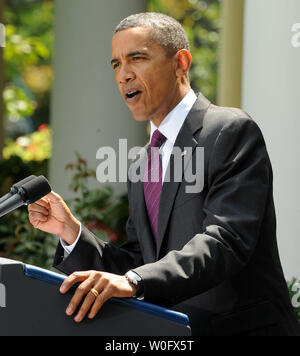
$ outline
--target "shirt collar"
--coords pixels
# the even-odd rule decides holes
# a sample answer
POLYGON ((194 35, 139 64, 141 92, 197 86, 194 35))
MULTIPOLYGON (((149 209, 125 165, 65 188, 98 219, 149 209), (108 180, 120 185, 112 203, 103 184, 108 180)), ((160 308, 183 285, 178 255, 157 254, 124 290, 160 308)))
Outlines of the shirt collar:
MULTIPOLYGON (((160 125, 158 129, 167 139, 169 141, 174 145, 179 132, 188 114, 195 102, 197 98, 195 92, 191 89, 182 100, 164 119, 160 125)), ((151 134, 150 141, 153 134, 157 128, 151 121, 151 134)))

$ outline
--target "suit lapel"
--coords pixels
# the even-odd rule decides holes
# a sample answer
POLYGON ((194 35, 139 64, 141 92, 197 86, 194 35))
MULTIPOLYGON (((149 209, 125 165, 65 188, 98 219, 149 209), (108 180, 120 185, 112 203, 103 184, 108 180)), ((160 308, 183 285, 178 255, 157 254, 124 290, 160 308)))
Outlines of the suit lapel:
MULTIPOLYGON (((204 115, 210 103, 202 94, 200 94, 185 121, 177 137, 173 151, 179 148, 183 154, 181 164, 184 164, 182 171, 182 177, 187 166, 198 143, 194 137, 194 134, 202 128, 204 115)), ((159 259, 159 254, 165 234, 166 230, 173 206, 181 181, 179 182, 174 181, 174 160, 170 159, 167 171, 167 177, 170 177, 169 181, 164 182, 160 199, 158 226, 158 234, 156 254, 156 258, 159 259)))

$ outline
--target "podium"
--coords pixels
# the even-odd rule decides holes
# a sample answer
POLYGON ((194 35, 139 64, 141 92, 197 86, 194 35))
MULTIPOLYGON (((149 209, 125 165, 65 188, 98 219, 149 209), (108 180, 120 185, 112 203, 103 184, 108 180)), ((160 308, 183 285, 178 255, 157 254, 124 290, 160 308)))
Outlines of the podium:
POLYGON ((77 323, 70 317, 65 314, 65 310, 74 292, 74 288, 64 295, 59 292, 59 287, 66 276, 20 262, 3 258, 0 258, 0 336, 191 336, 188 317, 184 314, 131 298, 113 298, 106 302, 95 318, 91 320, 86 317, 83 322, 77 323))

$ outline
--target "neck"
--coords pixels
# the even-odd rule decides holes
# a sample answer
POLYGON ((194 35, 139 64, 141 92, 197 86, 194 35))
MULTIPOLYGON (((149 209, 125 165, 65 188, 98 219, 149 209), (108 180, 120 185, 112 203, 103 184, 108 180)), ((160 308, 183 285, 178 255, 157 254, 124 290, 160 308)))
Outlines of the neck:
POLYGON ((186 86, 173 95, 173 99, 174 98, 168 106, 166 106, 165 110, 154 116, 151 120, 152 123, 158 128, 167 115, 179 104, 188 93, 189 92, 191 88, 189 84, 188 86, 186 86))

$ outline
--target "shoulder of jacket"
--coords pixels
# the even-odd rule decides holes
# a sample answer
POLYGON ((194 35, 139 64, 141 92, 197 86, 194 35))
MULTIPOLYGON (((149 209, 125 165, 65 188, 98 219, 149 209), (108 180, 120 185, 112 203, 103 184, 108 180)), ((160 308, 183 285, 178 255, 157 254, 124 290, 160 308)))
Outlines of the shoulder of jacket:
POLYGON ((228 127, 238 129, 247 126, 258 126, 256 122, 246 112, 241 109, 232 107, 224 107, 211 104, 208 108, 204 117, 203 123, 203 127, 211 131, 211 130, 219 132, 228 127))

